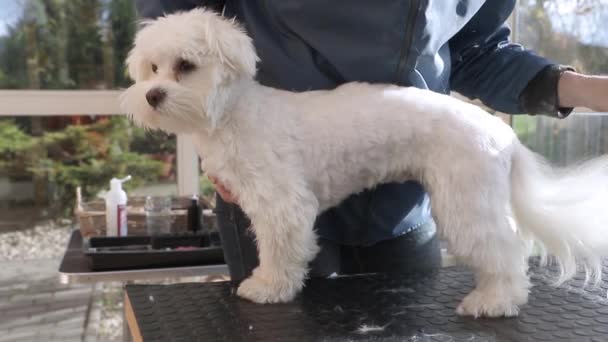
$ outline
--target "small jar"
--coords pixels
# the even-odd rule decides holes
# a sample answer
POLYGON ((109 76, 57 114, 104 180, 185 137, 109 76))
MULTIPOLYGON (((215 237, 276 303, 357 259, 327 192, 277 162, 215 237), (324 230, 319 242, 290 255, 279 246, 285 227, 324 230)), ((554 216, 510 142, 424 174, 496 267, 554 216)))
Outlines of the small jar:
POLYGON ((148 235, 154 236, 156 235, 171 234, 171 229, 173 218, 171 210, 172 206, 172 202, 170 197, 160 196, 147 196, 144 207, 146 218, 146 230, 148 235))

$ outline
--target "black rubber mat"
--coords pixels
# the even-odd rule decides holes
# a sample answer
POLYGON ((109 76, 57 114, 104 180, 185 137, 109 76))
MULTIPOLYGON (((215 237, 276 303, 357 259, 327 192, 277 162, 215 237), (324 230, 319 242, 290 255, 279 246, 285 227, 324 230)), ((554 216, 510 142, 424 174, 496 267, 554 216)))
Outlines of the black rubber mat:
MULTIPOLYGON (((456 305, 473 287, 472 273, 462 268, 450 267, 430 275, 409 276, 401 275, 370 275, 329 279, 312 279, 298 298, 289 304, 259 305, 243 300, 236 296, 229 283, 188 283, 173 285, 128 285, 126 289, 145 341, 402 341, 411 342, 444 341, 456 342, 461 341, 583 341, 608 342, 608 278, 597 288, 581 290, 582 276, 558 288, 551 287, 546 280, 546 272, 532 270, 534 286, 528 303, 517 318, 477 319, 459 317, 455 312, 456 305)), ((603 272, 608 273, 606 265, 603 272)))

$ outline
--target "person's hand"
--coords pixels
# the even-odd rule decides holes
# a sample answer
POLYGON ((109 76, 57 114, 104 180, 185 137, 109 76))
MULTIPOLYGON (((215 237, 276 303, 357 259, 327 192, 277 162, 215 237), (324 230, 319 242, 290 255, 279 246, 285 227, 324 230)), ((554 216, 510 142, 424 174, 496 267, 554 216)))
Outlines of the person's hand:
POLYGON ((604 76, 595 76, 585 75, 570 71, 566 71, 561 77, 558 84, 558 97, 560 107, 584 107, 599 112, 608 112, 608 77, 604 76))
POLYGON ((213 184, 217 192, 225 202, 230 203, 236 203, 237 201, 236 197, 235 197, 229 189, 215 177, 213 176, 208 176, 208 178, 213 184))

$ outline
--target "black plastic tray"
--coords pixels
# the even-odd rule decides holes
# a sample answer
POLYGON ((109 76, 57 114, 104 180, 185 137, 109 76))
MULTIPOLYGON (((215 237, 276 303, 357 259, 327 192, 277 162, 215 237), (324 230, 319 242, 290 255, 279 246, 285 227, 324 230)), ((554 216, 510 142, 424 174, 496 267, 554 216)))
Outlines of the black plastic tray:
POLYGON ((224 257, 222 248, 217 242, 219 238, 212 236, 196 234, 182 234, 178 235, 143 236, 121 237, 94 237, 84 244, 84 253, 88 258, 91 269, 95 271, 106 270, 114 270, 140 268, 167 267, 224 264, 224 257))

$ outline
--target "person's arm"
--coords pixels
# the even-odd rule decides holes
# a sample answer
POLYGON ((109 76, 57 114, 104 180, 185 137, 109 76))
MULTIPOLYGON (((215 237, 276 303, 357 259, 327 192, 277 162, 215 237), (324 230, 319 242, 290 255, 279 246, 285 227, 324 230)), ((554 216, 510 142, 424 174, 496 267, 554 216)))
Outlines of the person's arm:
POLYGON ((595 111, 602 112, 608 112, 608 77, 604 76, 592 76, 575 73, 567 70, 561 77, 558 84, 558 98, 560 106, 571 107, 586 107, 595 111))
POLYGON ((216 191, 223 200, 228 203, 237 203, 237 199, 227 187, 215 177, 209 175, 208 178, 212 183, 213 184, 216 191))
POLYGON ((178 11, 183 11, 190 10, 197 7, 205 7, 221 12, 225 2, 225 0, 136 0, 135 4, 139 18, 153 19, 160 16, 178 11))
POLYGON ((512 10, 514 3, 502 2, 502 7, 488 0, 463 29, 449 41, 452 58, 451 88, 470 98, 480 99, 487 106, 506 113, 515 114, 522 113, 550 115, 556 117, 566 117, 571 111, 570 102, 558 100, 558 83, 561 76, 570 68, 561 66, 522 47, 509 41, 510 30, 505 23, 512 10))

